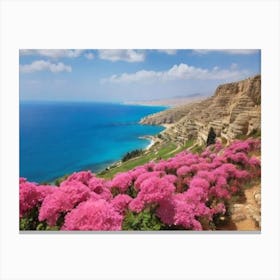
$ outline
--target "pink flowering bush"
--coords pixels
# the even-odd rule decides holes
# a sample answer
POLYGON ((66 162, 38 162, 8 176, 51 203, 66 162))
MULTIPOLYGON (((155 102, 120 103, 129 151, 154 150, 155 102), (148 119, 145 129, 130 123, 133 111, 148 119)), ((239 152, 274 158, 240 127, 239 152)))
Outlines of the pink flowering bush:
POLYGON ((20 217, 21 217, 30 210, 36 206, 39 206, 43 200, 47 195, 52 193, 55 189, 56 188, 52 186, 42 185, 41 186, 34 183, 29 182, 24 178, 20 178, 20 187, 19 191, 20 205, 20 217))
POLYGON ((78 181, 72 180, 74 181, 66 181, 61 184, 59 188, 56 188, 54 192, 46 197, 45 198, 40 209, 39 216, 39 221, 43 221, 46 220, 48 224, 52 226, 55 225, 60 213, 65 213, 73 209, 77 205, 81 202, 85 201, 90 198, 90 189, 85 185, 78 181))
POLYGON ((120 173, 115 176, 112 180, 110 184, 110 187, 118 190, 122 193, 124 193, 129 187, 132 183, 132 180, 133 178, 129 172, 124 172, 126 173, 120 173))
POLYGON ((111 203, 115 210, 121 214, 124 214, 127 209, 129 204, 132 200, 132 198, 128 195, 124 194, 120 194, 118 195, 112 199, 111 203))
POLYGON ((93 176, 93 174, 89 171, 82 171, 80 172, 76 172, 69 176, 65 181, 65 182, 78 181, 82 183, 87 185, 89 181, 93 176))
POLYGON ((140 212, 145 206, 149 204, 158 203, 163 200, 168 198, 171 197, 175 190, 175 187, 170 181, 165 178, 160 178, 153 176, 149 178, 148 178, 141 183, 140 190, 131 207, 132 209, 131 210, 136 212, 140 212), (135 204, 136 202, 136 205, 142 205, 142 207, 133 208, 135 204))
POLYGON ((254 155, 260 153, 260 141, 249 139, 244 141, 235 141, 225 148, 220 142, 206 148, 200 155, 184 151, 169 159, 156 162, 151 162, 128 171, 120 173, 110 180, 100 178, 88 171, 77 172, 69 176, 57 186, 39 185, 28 181, 24 178, 20 178, 19 196, 21 229, 39 229, 84 230, 179 230, 202 230, 215 228, 219 216, 228 215, 228 205, 232 197, 242 193, 246 184, 252 180, 260 178, 261 172, 261 160, 254 155))
POLYGON ((102 199, 98 200, 89 200, 80 204, 80 205, 65 216, 65 222, 61 230, 103 230, 107 231, 114 230, 121 230, 121 226, 123 218, 123 216, 119 214, 113 206, 113 205, 109 203, 102 199))

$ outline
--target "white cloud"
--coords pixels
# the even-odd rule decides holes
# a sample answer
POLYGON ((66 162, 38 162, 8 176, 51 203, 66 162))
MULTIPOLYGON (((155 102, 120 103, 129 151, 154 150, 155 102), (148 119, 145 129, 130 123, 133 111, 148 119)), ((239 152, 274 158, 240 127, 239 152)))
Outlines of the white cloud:
POLYGON ((114 75, 101 81, 104 83, 108 82, 113 83, 124 83, 147 82, 169 81, 176 80, 217 80, 234 79, 246 77, 250 73, 246 70, 228 69, 220 69, 219 67, 215 67, 212 69, 207 69, 199 68, 182 63, 178 65, 175 65, 169 69, 165 71, 149 71, 143 70, 133 73, 125 73, 118 75, 114 75))
POLYGON ((93 53, 85 53, 85 57, 90 60, 94 59, 94 57, 95 57, 93 53))
POLYGON ((47 57, 51 58, 55 58, 55 59, 64 57, 69 58, 75 58, 80 56, 86 50, 76 49, 72 49, 74 50, 68 49, 21 49, 20 51, 20 55, 24 56, 31 55, 35 55, 47 57))
POLYGON ((113 61, 117 61, 136 62, 141 62, 145 60, 145 52, 140 50, 99 50, 98 52, 101 59, 113 61))
POLYGON ((174 55, 178 52, 177 51, 176 49, 159 49, 156 51, 163 53, 165 53, 169 55, 174 55))
POLYGON ((215 52, 228 54, 237 55, 246 55, 255 54, 259 52, 259 50, 255 49, 197 49, 192 51, 194 52, 192 53, 201 54, 206 54, 215 52))
POLYGON ((54 73, 63 72, 71 72, 72 70, 71 66, 65 65, 65 64, 60 62, 56 63, 52 63, 48 61, 40 60, 36 60, 38 61, 35 61, 30 64, 20 65, 20 72, 25 73, 29 73, 41 71, 49 71, 54 73))

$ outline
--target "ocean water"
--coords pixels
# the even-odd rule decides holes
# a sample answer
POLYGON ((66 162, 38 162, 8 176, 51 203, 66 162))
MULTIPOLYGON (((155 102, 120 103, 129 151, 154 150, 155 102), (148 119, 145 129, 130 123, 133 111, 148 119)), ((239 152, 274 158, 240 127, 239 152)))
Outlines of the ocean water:
POLYGON ((147 135, 155 135, 164 129, 159 126, 140 125, 138 122, 144 116, 164 110, 164 107, 158 107, 114 104, 104 103, 30 103, 22 102, 20 105, 20 176, 26 178, 30 181, 41 182, 49 182, 66 174, 82 170, 92 170, 94 173, 100 171, 110 164, 121 159, 124 154, 132 150, 147 147, 150 141, 139 137, 147 135))

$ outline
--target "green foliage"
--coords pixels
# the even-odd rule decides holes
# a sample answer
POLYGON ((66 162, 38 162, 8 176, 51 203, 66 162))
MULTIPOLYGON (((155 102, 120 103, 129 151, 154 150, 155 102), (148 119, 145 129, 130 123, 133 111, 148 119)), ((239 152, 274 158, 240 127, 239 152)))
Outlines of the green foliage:
POLYGON ((25 217, 20 218, 20 224, 19 222, 20 230, 36 230, 37 227, 39 223, 38 218, 38 208, 34 207, 36 208, 31 209, 28 213, 23 216, 25 217))
POLYGON ((141 149, 138 149, 134 150, 125 154, 122 159, 122 162, 124 162, 132 158, 133 158, 137 157, 143 154, 143 150, 141 149))
POLYGON ((23 216, 25 217, 20 218, 19 224, 20 230, 46 230, 48 226, 47 225, 45 222, 40 222, 38 219, 39 212, 37 207, 35 207, 29 211, 23 216))
POLYGON ((61 227, 64 221, 64 218, 65 214, 62 214, 59 218, 56 226, 49 226, 45 221, 43 222, 38 221, 39 211, 37 207, 35 207, 29 211, 23 216, 25 217, 20 218, 19 223, 19 227, 21 231, 26 230, 40 230, 44 231, 49 230, 51 231, 56 230, 60 230, 61 227))
POLYGON ((122 229, 125 230, 132 230, 151 231, 160 230, 165 228, 165 226, 155 214, 153 210, 147 209, 146 209, 139 213, 136 213, 129 211, 126 214, 123 222, 122 229))
POLYGON ((216 140, 216 134, 212 126, 209 131, 206 143, 207 146, 214 144, 215 144, 216 140))

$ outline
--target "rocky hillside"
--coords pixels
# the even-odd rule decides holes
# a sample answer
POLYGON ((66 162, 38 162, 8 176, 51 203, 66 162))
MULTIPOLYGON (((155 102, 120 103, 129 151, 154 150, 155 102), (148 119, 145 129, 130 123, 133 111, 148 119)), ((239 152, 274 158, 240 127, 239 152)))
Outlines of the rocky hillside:
POLYGON ((146 117, 141 120, 141 124, 152 124, 156 125, 163 124, 172 124, 165 131, 161 133, 161 139, 170 140, 182 144, 191 139, 196 139, 200 143, 205 143, 210 127, 213 127, 218 137, 222 137, 228 140, 244 135, 248 135, 260 132, 261 120, 261 76, 259 75, 237 82, 225 84, 218 86, 213 96, 202 101, 180 106, 155 114, 146 117))

